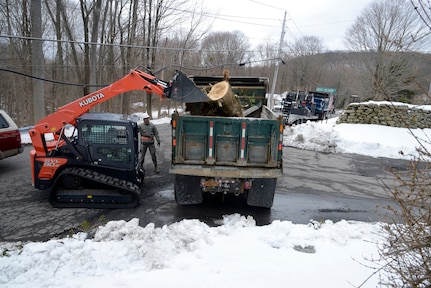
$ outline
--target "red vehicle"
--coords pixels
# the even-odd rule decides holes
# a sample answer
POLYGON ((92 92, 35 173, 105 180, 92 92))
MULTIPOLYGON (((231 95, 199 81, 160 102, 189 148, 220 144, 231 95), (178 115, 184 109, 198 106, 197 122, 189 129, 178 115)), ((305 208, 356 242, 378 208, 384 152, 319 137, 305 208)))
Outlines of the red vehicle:
POLYGON ((190 81, 185 75, 178 71, 173 80, 169 82, 162 81, 150 74, 137 70, 131 70, 129 74, 108 86, 76 100, 60 108, 37 123, 29 132, 34 149, 30 153, 32 169, 32 182, 35 188, 50 191, 50 203, 55 207, 119 208, 130 208, 139 205, 140 187, 144 177, 144 172, 139 166, 139 136, 136 122, 129 120, 123 115, 100 113, 88 113, 91 108, 118 95, 133 90, 141 90, 174 100, 183 102, 204 101, 210 99, 190 81), (65 133, 69 126, 75 127, 72 135, 65 133))
POLYGON ((17 126, 10 116, 3 110, 0 110, 0 160, 9 157, 17 155, 23 152, 23 147, 21 143, 21 138, 20 133, 17 126))

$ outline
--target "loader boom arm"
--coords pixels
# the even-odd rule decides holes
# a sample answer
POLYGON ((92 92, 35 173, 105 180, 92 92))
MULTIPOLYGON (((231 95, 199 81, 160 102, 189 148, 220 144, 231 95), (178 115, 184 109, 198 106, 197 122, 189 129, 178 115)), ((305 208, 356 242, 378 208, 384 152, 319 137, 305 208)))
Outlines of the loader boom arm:
POLYGON ((33 146, 38 156, 44 156, 48 153, 46 144, 44 138, 44 134, 51 133, 58 135, 62 128, 67 124, 75 125, 78 117, 86 113, 91 109, 100 104, 116 96, 129 91, 136 90, 142 90, 148 93, 156 93, 160 97, 169 96, 170 86, 167 82, 162 81, 150 74, 137 70, 133 69, 124 77, 107 86, 89 94, 61 107, 55 112, 40 120, 29 132, 33 146))

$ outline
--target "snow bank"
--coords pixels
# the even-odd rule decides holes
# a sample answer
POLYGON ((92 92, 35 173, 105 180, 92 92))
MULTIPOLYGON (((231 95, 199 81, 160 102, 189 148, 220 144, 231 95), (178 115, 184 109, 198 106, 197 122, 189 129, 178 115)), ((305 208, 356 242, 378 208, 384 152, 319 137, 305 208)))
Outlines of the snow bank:
MULTIPOLYGON (((186 220, 156 229, 152 223, 144 227, 140 227, 137 219, 110 222, 99 228, 92 239, 87 239, 87 234, 81 233, 65 239, 55 239, 45 242, 28 243, 22 246, 11 243, 0 243, 0 247, 6 256, 0 257, 0 286, 7 287, 40 287, 139 287, 149 285, 153 287, 230 287, 238 285, 248 287, 322 287, 322 282, 327 287, 347 287, 351 285, 358 286, 373 273, 374 263, 369 261, 378 257, 377 245, 384 232, 379 224, 345 221, 334 223, 327 221, 323 223, 314 221, 307 225, 292 224, 288 221, 277 221, 265 226, 256 226, 254 218, 235 215, 225 216, 223 226, 211 227, 197 220, 186 220)), ((376 287, 378 279, 371 278, 364 287, 376 287)))

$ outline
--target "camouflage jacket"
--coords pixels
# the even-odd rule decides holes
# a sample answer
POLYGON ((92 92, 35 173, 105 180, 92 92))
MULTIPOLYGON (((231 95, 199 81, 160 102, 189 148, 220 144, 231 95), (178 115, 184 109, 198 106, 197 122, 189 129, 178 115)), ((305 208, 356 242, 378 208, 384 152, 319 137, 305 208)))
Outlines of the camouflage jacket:
POLYGON ((150 143, 150 142, 154 142, 154 138, 156 139, 158 143, 160 143, 160 139, 158 131, 156 127, 153 123, 149 122, 151 123, 145 124, 144 122, 140 124, 139 123, 138 127, 140 134, 141 138, 141 142, 150 143))

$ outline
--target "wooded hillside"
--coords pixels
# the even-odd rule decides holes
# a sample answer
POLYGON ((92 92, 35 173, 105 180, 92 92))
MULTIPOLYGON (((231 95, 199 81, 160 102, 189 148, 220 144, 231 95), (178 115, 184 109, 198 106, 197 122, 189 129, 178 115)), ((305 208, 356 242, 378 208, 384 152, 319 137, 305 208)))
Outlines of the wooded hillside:
MULTIPOLYGON (((30 0, 18 1, 0 0, 0 108, 7 110, 20 126, 32 125, 43 116, 52 112, 57 108, 119 79, 136 67, 145 71, 148 66, 159 79, 169 81, 177 69, 189 75, 222 75, 224 69, 229 69, 231 76, 264 76, 273 81, 274 67, 279 63, 279 70, 274 93, 279 94, 289 90, 313 90, 319 87, 333 88, 337 90, 339 106, 351 102, 351 95, 357 95, 360 100, 390 98, 399 101, 422 102, 431 82, 431 55, 394 49, 386 51, 338 52, 327 52, 318 38, 306 36, 295 43, 285 43, 281 56, 277 57, 278 43, 266 43, 251 49, 249 39, 240 31, 212 32, 202 12, 206 8, 194 6, 187 0, 106 1, 64 0, 30 0)), ((101 111, 130 114, 132 103, 143 102, 145 106, 138 111, 151 111, 172 104, 137 90, 115 98, 97 108, 101 111)))

